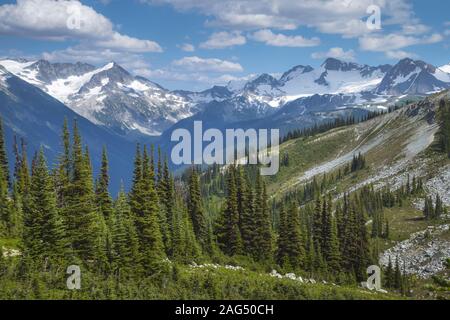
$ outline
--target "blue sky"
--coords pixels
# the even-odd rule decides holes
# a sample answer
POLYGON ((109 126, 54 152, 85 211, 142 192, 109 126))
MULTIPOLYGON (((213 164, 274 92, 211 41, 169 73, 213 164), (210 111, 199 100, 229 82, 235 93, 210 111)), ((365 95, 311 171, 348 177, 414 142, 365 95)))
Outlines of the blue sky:
POLYGON ((101 65, 113 60, 135 74, 144 76, 170 89, 202 90, 217 84, 224 84, 231 80, 239 80, 258 73, 281 73, 299 64, 317 67, 328 57, 374 65, 396 62, 403 57, 417 58, 438 66, 450 63, 450 1, 436 0, 220 0, 86 0, 78 1, 24 0, 10 1, 0 0, 0 57, 25 57, 31 59, 44 58, 54 62, 70 62, 79 61, 101 65), (368 28, 366 21, 374 11, 366 12, 372 4, 381 10, 381 29, 368 28))

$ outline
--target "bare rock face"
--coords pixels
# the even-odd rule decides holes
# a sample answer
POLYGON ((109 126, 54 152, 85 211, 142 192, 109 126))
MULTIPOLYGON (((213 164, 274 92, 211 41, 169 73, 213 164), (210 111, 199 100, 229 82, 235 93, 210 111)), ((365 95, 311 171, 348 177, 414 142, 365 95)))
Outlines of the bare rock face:
POLYGON ((415 233, 407 240, 401 242, 394 247, 381 254, 379 261, 380 265, 387 267, 390 258, 394 265, 399 258, 400 267, 405 267, 406 274, 414 274, 421 278, 426 279, 446 269, 444 263, 446 259, 450 257, 450 241, 439 239, 439 235, 450 230, 450 225, 447 224, 436 227, 429 227, 427 230, 415 233))

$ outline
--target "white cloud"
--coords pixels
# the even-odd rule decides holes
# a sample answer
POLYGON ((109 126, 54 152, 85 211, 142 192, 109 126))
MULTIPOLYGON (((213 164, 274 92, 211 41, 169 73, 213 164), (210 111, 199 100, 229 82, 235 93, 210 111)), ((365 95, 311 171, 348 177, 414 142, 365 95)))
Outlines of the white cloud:
POLYGON ((195 46, 192 44, 188 43, 184 43, 184 44, 178 46, 182 51, 189 52, 194 52, 195 50, 195 46))
POLYGON ((403 48, 415 45, 427 44, 431 44, 439 42, 443 40, 443 37, 439 34, 434 34, 430 36, 418 37, 392 33, 385 36, 378 35, 376 36, 366 36, 359 39, 359 44, 361 49, 366 51, 381 52, 395 51, 403 48))
POLYGON ((173 83, 178 86, 180 82, 190 86, 193 89, 202 90, 210 88, 214 85, 227 85, 230 81, 235 82, 246 82, 251 79, 255 78, 255 75, 237 76, 226 73, 217 75, 200 72, 184 72, 178 69, 176 70, 170 68, 156 69, 154 70, 149 68, 145 68, 140 70, 136 70, 135 74, 143 76, 155 81, 161 81, 173 83))
POLYGON ((387 51, 386 54, 387 57, 394 60, 400 60, 405 58, 418 59, 419 57, 419 56, 413 53, 400 50, 396 50, 398 51, 387 51))
POLYGON ((221 32, 213 33, 206 42, 201 43, 199 47, 206 49, 223 49, 223 48, 246 44, 246 38, 241 33, 236 31, 232 32, 225 32, 221 32))
POLYGON ((212 58, 205 59, 195 56, 190 57, 185 57, 179 60, 172 61, 172 65, 189 71, 200 72, 215 72, 219 73, 232 72, 242 72, 243 70, 242 66, 238 63, 212 58))
POLYGON ((58 41, 67 40, 75 40, 86 43, 101 48, 106 48, 124 51, 135 52, 162 52, 161 47, 155 41, 137 39, 116 32, 111 21, 88 6, 84 5, 79 1, 75 0, 62 0, 58 1, 54 0, 17 0, 17 4, 5 4, 0 6, 0 34, 20 36, 58 41))
POLYGON ((355 61, 356 59, 354 50, 350 50, 346 51, 342 48, 338 47, 333 47, 335 48, 331 48, 326 52, 318 52, 314 53, 311 55, 313 59, 334 58, 346 61, 355 61))
POLYGON ((95 65, 102 65, 112 61, 116 62, 132 73, 137 74, 138 70, 148 69, 150 66, 143 56, 139 54, 120 52, 122 51, 116 51, 109 49, 92 49, 80 47, 70 47, 63 50, 59 50, 51 52, 44 52, 40 58, 53 62, 76 62, 80 61, 95 65))
POLYGON ((268 45, 282 47, 311 47, 316 46, 320 44, 320 39, 316 37, 309 39, 303 37, 299 35, 295 36, 289 36, 282 34, 275 34, 270 30, 266 29, 264 30, 260 30, 253 33, 251 37, 253 40, 266 43, 268 45))
POLYGON ((271 29, 294 30, 301 26, 311 27, 326 33, 341 34, 345 36, 352 36, 370 33, 373 32, 367 28, 363 22, 368 17, 367 8, 371 5, 376 5, 380 7, 384 23, 388 25, 393 24, 401 25, 406 24, 416 24, 417 22, 409 0, 360 0, 356 1, 340 0, 320 0, 315 1, 299 0, 295 1, 289 0, 264 0, 260 1, 250 0, 223 0, 219 1, 203 0, 140 0, 144 2, 155 4, 169 4, 181 11, 194 10, 208 16, 208 25, 226 27, 243 30, 260 29, 271 29))
POLYGON ((422 34, 426 33, 430 31, 430 27, 427 26, 422 24, 409 24, 411 25, 406 25, 402 26, 403 33, 409 35, 415 35, 422 34))
POLYGON ((126 35, 118 34, 120 33, 115 32, 110 39, 106 40, 101 40, 96 42, 95 45, 100 47, 113 49, 118 50, 124 50, 138 53, 151 52, 162 52, 162 48, 156 42, 148 40, 142 40, 130 37, 126 35))

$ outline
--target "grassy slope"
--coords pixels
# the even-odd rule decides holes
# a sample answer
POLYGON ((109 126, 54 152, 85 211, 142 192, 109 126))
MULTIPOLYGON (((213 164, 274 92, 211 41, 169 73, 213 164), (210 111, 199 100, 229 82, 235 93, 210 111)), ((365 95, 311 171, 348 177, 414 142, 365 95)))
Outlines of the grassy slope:
MULTIPOLYGON (((332 130, 314 137, 289 141, 281 146, 281 154, 289 153, 290 166, 281 168, 280 174, 273 178, 269 179, 269 188, 276 196, 300 186, 299 180, 306 171, 337 158, 362 146, 372 144, 365 155, 369 168, 347 176, 330 187, 330 191, 336 196, 345 191, 360 187, 368 181, 381 185, 398 181, 405 181, 406 174, 417 175, 427 180, 439 173, 442 168, 450 163, 449 159, 434 152, 429 148, 423 147, 427 140, 419 141, 425 136, 433 137, 437 127, 427 118, 433 111, 427 109, 427 106, 420 106, 418 115, 408 107, 370 121, 349 127, 332 130), (382 142, 378 144, 372 142, 381 137, 382 142)), ((390 222, 391 236, 391 241, 380 240, 380 249, 386 249, 392 247, 399 241, 407 240, 411 234, 425 229, 429 226, 450 223, 449 219, 430 222, 423 219, 423 214, 409 201, 401 208, 386 209, 385 213, 390 222)), ((418 280, 415 295, 416 299, 429 297, 426 288, 434 287, 433 280, 418 280)), ((433 96, 430 100, 439 101, 446 93, 433 96)), ((439 236, 440 240, 450 239, 448 232, 439 236)), ((336 172, 338 166, 327 172, 336 172)))

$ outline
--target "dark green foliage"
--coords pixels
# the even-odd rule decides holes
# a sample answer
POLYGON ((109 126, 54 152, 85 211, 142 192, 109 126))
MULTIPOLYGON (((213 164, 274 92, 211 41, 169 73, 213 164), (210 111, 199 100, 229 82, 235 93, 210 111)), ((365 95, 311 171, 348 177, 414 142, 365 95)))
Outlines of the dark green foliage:
POLYGON ((277 257, 277 263, 287 270, 300 270, 306 266, 305 236, 302 232, 299 210, 298 209, 298 204, 292 203, 286 213, 283 207, 280 213, 280 224, 277 257))
MULTIPOLYGON (((346 119, 338 118, 334 119, 334 121, 329 121, 309 127, 305 129, 302 129, 291 131, 281 140, 284 142, 294 139, 307 137, 314 136, 318 134, 326 132, 333 129, 351 125, 370 120, 381 115, 385 114, 387 112, 374 112, 368 112, 366 116, 361 117, 357 119, 353 116, 347 117, 346 119)), ((388 112, 394 111, 398 108, 390 108, 388 112)))
POLYGON ((140 247, 140 257, 143 269, 149 272, 154 272, 159 270, 162 261, 166 256, 159 223, 159 213, 158 196, 155 187, 155 183, 153 167, 149 158, 146 147, 144 147, 143 155, 141 160, 140 155, 136 157, 136 163, 141 165, 141 169, 134 168, 136 173, 141 173, 133 187, 131 207, 134 215, 140 247))
MULTIPOLYGON (((103 216, 98 213, 93 185, 91 166, 88 153, 83 153, 81 138, 75 120, 73 132, 73 143, 71 151, 70 166, 70 179, 67 185, 63 186, 64 194, 64 202, 61 211, 65 224, 67 239, 69 245, 70 253, 85 261, 97 262, 103 265, 103 269, 106 262, 106 251, 105 253, 106 240, 103 233, 105 230, 103 216)), ((66 165, 60 163, 60 168, 66 165)))
POLYGON ((356 172, 356 171, 364 169, 366 165, 366 161, 364 156, 360 153, 356 156, 355 154, 353 157, 353 159, 351 165, 351 172, 356 172))
POLYGON ((242 253, 242 240, 239 225, 238 195, 237 194, 235 173, 236 169, 232 167, 228 170, 227 189, 227 195, 225 207, 216 227, 216 236, 221 250, 226 254, 232 256, 242 253))
POLYGON ((243 169, 242 167, 238 167, 236 177, 237 189, 237 196, 239 216, 239 222, 242 240, 243 248, 243 253, 249 256, 253 255, 255 251, 254 243, 255 235, 257 231, 255 227, 254 214, 255 213, 254 206, 254 192, 249 181, 247 173, 243 169))
POLYGON ((262 261, 271 261, 273 254, 273 243, 272 226, 268 204, 268 199, 266 185, 258 172, 256 179, 255 189, 254 212, 254 219, 255 229, 253 247, 255 248, 254 253, 254 259, 262 261))
MULTIPOLYGON (((202 272, 186 266, 195 262, 211 262, 244 266, 246 270, 258 270, 263 273, 279 267, 284 271, 310 275, 314 278, 353 283, 362 280, 371 259, 366 221, 373 219, 372 236, 385 238, 389 232, 388 223, 382 213, 383 208, 400 205, 402 199, 413 194, 420 195, 423 190, 421 180, 415 178, 399 191, 392 192, 387 188, 377 192, 370 186, 334 202, 326 194, 328 187, 350 172, 353 166, 358 170, 365 167, 365 158, 360 155, 355 158, 348 171, 315 178, 300 190, 287 195, 280 203, 268 197, 266 182, 271 180, 260 175, 258 166, 231 166, 225 169, 215 165, 203 171, 194 167, 175 180, 170 173, 167 158, 163 160, 159 147, 156 168, 153 150, 148 154, 146 147, 137 146, 132 188, 127 196, 123 188, 114 201, 109 193, 108 153, 103 151, 100 172, 94 187, 89 151, 83 144, 75 121, 72 142, 66 120, 62 132, 62 151, 57 165, 50 175, 42 151, 33 159, 32 174, 30 179, 24 141, 20 148, 14 143, 16 162, 11 191, 0 166, 0 211, 2 236, 23 237, 21 245, 22 258, 17 258, 20 268, 16 272, 28 282, 17 281, 17 292, 37 298, 49 298, 49 283, 59 283, 53 297, 72 298, 132 298, 179 297, 267 297, 267 288, 247 289, 250 280, 241 277, 239 284, 233 279, 202 272), (66 275, 59 269, 55 274, 53 261, 82 265, 84 291, 68 294, 61 279, 66 275), (48 274, 42 278, 42 266, 48 274), (213 239, 212 221, 215 225, 213 239)), ((299 298, 294 294, 315 295, 300 292, 284 284, 282 280, 271 293, 281 290, 294 290, 280 295, 299 298)), ((12 292, 4 289, 0 269, 0 298, 12 292)), ((433 215, 446 210, 438 205, 433 210, 433 215)), ((284 165, 289 166, 289 155, 283 157, 284 165)), ((257 282, 265 286, 276 278, 266 282, 257 282)))
POLYGON ((10 234, 10 228, 12 221, 13 206, 9 198, 8 189, 8 183, 6 175, 2 167, 0 165, 0 235, 6 236, 10 234))
POLYGON ((440 152, 447 154, 450 159, 450 106, 448 101, 441 100, 439 105, 438 116, 439 130, 437 134, 437 147, 440 152))
POLYGON ((394 285, 394 272, 391 258, 389 255, 389 260, 388 265, 385 272, 385 286, 388 288, 392 288, 394 285))
POLYGON ((112 214, 113 208, 112 199, 109 193, 109 171, 108 173, 109 168, 106 148, 104 146, 103 150, 102 155, 101 169, 99 177, 97 178, 96 189, 96 195, 97 203, 99 211, 104 217, 105 221, 109 221, 112 214))
POLYGON ((112 236, 112 270, 119 274, 134 271, 140 272, 139 266, 135 263, 139 261, 140 254, 139 251, 139 241, 134 222, 132 212, 125 193, 122 188, 114 205, 114 212, 112 222, 112 228, 111 232, 112 236))
POLYGON ((166 157, 165 161, 163 166, 161 156, 162 158, 161 151, 158 147, 157 180, 156 178, 157 183, 156 188, 158 195, 160 203, 159 220, 161 232, 163 239, 164 244, 166 251, 166 253, 170 255, 171 241, 171 236, 173 231, 171 228, 171 222, 173 218, 173 207, 175 199, 174 190, 173 180, 170 174, 168 167, 168 161, 166 157))
POLYGON ((425 219, 430 220, 438 219, 439 217, 447 212, 441 199, 438 193, 437 195, 436 193, 435 204, 433 204, 433 199, 427 196, 426 195, 425 202, 423 212, 425 219))
POLYGON ((172 246, 171 255, 173 259, 183 263, 190 263, 200 257, 201 253, 201 249, 196 239, 192 223, 189 216, 188 211, 181 199, 177 198, 174 205, 171 226, 172 224, 172 246))
POLYGON ((334 217, 332 212, 331 201, 332 201, 330 197, 326 202, 325 199, 323 204, 322 219, 322 224, 323 228, 322 232, 323 244, 322 250, 323 256, 328 266, 328 270, 332 273, 338 273, 340 270, 340 253, 338 235, 336 219, 334 217))
POLYGON ((201 246, 205 251, 210 252, 211 248, 208 225, 204 211, 203 206, 200 189, 200 181, 197 170, 192 166, 188 187, 188 197, 187 206, 190 218, 191 218, 194 230, 197 240, 201 246))
POLYGON ((30 193, 26 196, 27 200, 24 209, 24 237, 23 242, 27 256, 36 261, 39 260, 43 262, 45 258, 61 258, 64 254, 64 242, 65 238, 62 220, 57 209, 56 198, 51 178, 49 174, 44 156, 42 148, 37 157, 33 163, 30 193))
POLYGON ((3 174, 4 175, 7 182, 8 187, 11 186, 11 181, 10 177, 8 160, 5 141, 3 127, 3 121, 1 117, 0 118, 0 167, 2 168, 3 174))

